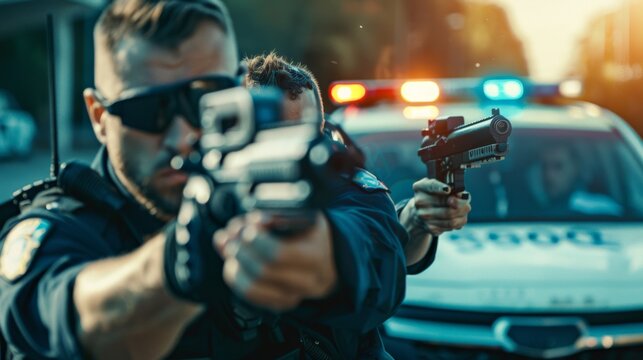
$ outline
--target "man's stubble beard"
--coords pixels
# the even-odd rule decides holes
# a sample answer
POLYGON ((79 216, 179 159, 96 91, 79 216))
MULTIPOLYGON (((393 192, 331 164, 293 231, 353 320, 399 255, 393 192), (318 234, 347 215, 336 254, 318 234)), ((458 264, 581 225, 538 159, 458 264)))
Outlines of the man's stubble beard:
POLYGON ((153 215, 164 220, 168 220, 175 217, 178 213, 180 206, 180 194, 182 194, 182 187, 179 191, 178 201, 174 201, 163 196, 158 190, 154 188, 153 180, 154 175, 160 170, 170 166, 170 161, 176 154, 164 150, 156 159, 149 161, 133 157, 123 158, 121 170, 130 184, 125 185, 135 199, 149 211, 153 215))

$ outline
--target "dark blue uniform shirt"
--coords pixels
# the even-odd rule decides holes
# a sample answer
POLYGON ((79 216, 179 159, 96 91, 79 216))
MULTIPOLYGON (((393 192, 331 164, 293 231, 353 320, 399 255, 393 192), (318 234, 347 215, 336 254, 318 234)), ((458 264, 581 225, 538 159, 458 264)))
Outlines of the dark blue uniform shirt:
MULTIPOLYGON (((54 190, 40 194, 32 206, 18 217, 9 221, 1 233, 0 275, 0 330, 7 341, 13 358, 34 358, 79 359, 83 353, 77 336, 79 323, 73 300, 73 289, 76 275, 91 262, 128 253, 140 246, 146 237, 159 231, 163 225, 125 195, 130 203, 121 214, 107 213, 54 190)), ((408 235, 398 222, 394 206, 384 187, 371 174, 360 172, 361 178, 345 179, 335 187, 332 204, 324 210, 332 229, 339 284, 337 293, 324 301, 305 301, 299 309, 284 316, 284 340, 275 342, 274 332, 264 328, 254 340, 246 342, 234 337, 221 323, 216 312, 209 311, 194 321, 184 334, 170 358, 210 357, 226 359, 238 357, 270 357, 268 349, 301 347, 301 324, 313 334, 313 338, 332 343, 341 358, 356 358, 361 337, 372 340, 376 327, 393 314, 404 297, 406 268, 403 247, 408 235), (297 326, 289 328, 290 318, 297 326)), ((92 167, 118 189, 109 170, 106 153, 102 150, 92 167)))

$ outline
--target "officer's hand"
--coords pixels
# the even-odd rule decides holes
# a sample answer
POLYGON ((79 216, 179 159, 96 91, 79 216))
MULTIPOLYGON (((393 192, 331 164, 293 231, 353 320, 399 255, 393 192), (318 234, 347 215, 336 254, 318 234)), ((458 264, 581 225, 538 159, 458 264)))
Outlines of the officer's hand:
POLYGON ((224 259, 224 280, 238 295, 257 306, 277 311, 282 311, 294 308, 304 299, 312 299, 325 297, 335 288, 337 277, 330 227, 326 218, 320 213, 316 214, 314 225, 300 233, 287 237, 279 237, 269 230, 279 222, 279 227, 283 228, 283 219, 277 219, 264 213, 257 212, 230 221, 226 229, 218 231, 215 235, 215 244, 224 259))
POLYGON ((424 178, 418 181, 413 184, 414 196, 409 202, 403 210, 400 218, 401 222, 410 233, 416 233, 420 231, 438 236, 444 232, 456 229, 460 229, 468 222, 468 215, 471 210, 470 202, 471 198, 468 192, 459 193, 457 196, 449 195, 450 189, 447 185, 435 179, 424 178))
POLYGON ((222 226, 210 215, 208 204, 212 191, 212 184, 208 178, 198 175, 192 175, 189 180, 184 190, 182 204, 176 222, 170 223, 165 232, 166 236, 164 267, 166 284, 171 292, 178 297, 189 301, 201 303, 209 303, 219 301, 221 289, 225 289, 221 275, 223 261, 213 248, 211 240, 216 229, 222 226))

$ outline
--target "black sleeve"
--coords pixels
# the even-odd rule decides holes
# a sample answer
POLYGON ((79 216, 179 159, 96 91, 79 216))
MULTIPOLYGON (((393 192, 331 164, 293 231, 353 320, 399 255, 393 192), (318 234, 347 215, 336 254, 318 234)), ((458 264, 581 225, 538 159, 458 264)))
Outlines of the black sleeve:
POLYGON ((427 252, 422 259, 418 262, 410 266, 407 266, 406 270, 408 275, 415 275, 420 273, 424 271, 432 265, 435 259, 436 254, 437 250, 438 242, 439 237, 432 235, 432 240, 430 246, 427 252))
POLYGON ((104 256, 112 251, 101 244, 93 235, 90 224, 71 222, 63 217, 59 217, 43 211, 42 214, 33 213, 7 225, 7 230, 0 237, 2 241, 2 251, 0 263, 3 263, 0 280, 0 325, 2 333, 13 352, 32 359, 54 358, 79 359, 83 357, 81 347, 77 337, 78 318, 73 301, 73 290, 76 276, 90 261, 104 256), (25 221, 38 222, 47 230, 38 234, 21 233, 20 223, 25 221), (22 255, 26 271, 17 277, 11 269, 18 264, 5 262, 11 260, 7 256, 18 253, 22 255), (22 238, 32 240, 36 238, 38 246, 29 253, 19 251, 22 238), (16 250, 10 251, 12 241, 16 250))
MULTIPOLYGON (((434 262, 437 250, 438 241, 439 237, 432 234, 432 240, 429 248, 427 252, 420 261, 410 266, 407 266, 406 270, 408 275, 415 275, 420 273, 426 270, 434 262)), ((395 206, 396 212, 398 219, 399 219, 403 210, 406 206, 410 200, 410 198, 398 202, 395 206)))
POLYGON ((336 293, 328 299, 314 304, 317 310, 315 318, 320 322, 331 327, 354 330, 364 333, 375 328, 393 315, 404 298, 406 269, 404 253, 402 244, 407 241, 407 234, 398 221, 393 202, 384 190, 364 191, 347 181, 341 188, 330 207, 324 211, 331 225, 335 258, 338 271, 338 285, 336 293))

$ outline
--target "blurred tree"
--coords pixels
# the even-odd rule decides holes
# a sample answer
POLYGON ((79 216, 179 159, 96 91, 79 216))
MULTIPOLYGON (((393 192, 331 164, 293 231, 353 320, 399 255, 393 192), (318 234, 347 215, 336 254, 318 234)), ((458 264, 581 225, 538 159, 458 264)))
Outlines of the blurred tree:
POLYGON ((394 28, 387 15, 392 13, 395 2, 383 0, 309 0, 304 7, 301 2, 296 0, 277 0, 268 2, 253 0, 237 0, 226 2, 230 9, 235 25, 242 55, 249 56, 274 50, 294 60, 306 64, 317 76, 324 96, 330 81, 343 78, 372 78, 377 60, 383 46, 393 41, 394 28))
POLYGON ((308 7, 302 7, 299 0, 275 0, 267 1, 245 0, 229 0, 225 3, 229 8, 234 24, 242 56, 251 56, 271 51, 272 49, 278 50, 280 54, 292 58, 301 58, 303 49, 309 38, 309 34, 312 29, 310 25, 312 13, 308 7))
POLYGON ((509 23, 504 9, 496 5, 473 1, 433 0, 409 0, 407 4, 408 24, 409 32, 406 41, 398 51, 409 51, 408 71, 401 76, 422 77, 457 77, 478 76, 501 72, 519 75, 528 75, 527 63, 521 42, 514 33, 509 23))
POLYGON ((514 34, 503 9, 495 5, 468 0, 308 0, 305 7, 295 0, 278 0, 267 2, 252 0, 227 1, 236 26, 242 54, 251 55, 275 49, 294 60, 304 62, 318 77, 324 95, 330 82, 339 79, 410 77, 455 77, 484 75, 494 72, 504 72, 527 76, 527 66, 521 42, 514 34))
POLYGON ((528 67, 522 43, 517 37, 512 29, 504 9, 497 5, 473 2, 466 2, 464 20, 464 27, 460 33, 464 48, 470 52, 464 67, 460 70, 460 76, 482 76, 492 73, 509 73, 524 76, 528 75, 528 67))
POLYGON ((465 25, 465 10, 461 1, 441 0, 424 1, 420 0, 408 0, 405 5, 407 36, 396 44, 396 51, 407 52, 406 63, 402 68, 399 63, 397 73, 403 77, 442 77, 457 76, 463 69, 463 59, 467 58, 468 52, 459 36, 465 25))

